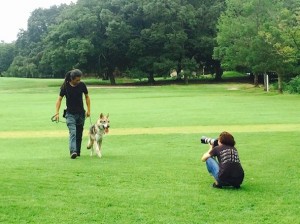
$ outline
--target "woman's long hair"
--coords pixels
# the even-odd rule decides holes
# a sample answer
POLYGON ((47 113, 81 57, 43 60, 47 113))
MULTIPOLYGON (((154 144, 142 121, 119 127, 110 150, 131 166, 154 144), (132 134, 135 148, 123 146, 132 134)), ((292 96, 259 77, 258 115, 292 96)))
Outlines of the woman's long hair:
POLYGON ((78 77, 81 77, 83 73, 82 72, 82 71, 78 69, 74 69, 72 70, 71 70, 66 73, 64 81, 61 87, 61 89, 65 89, 67 84, 68 83, 78 77))

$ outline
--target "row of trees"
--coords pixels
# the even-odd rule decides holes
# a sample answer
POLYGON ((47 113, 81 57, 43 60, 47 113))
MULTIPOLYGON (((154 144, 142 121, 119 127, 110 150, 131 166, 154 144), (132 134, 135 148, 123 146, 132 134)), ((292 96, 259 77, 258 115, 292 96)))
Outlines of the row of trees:
POLYGON ((21 31, 15 44, 15 56, 6 73, 7 75, 33 77, 49 75, 53 77, 63 77, 66 71, 74 67, 82 69, 86 73, 109 77, 114 85, 114 78, 113 74, 115 67, 133 77, 148 77, 149 82, 153 82, 155 74, 160 75, 168 75, 173 68, 180 72, 183 68, 186 76, 197 69, 200 65, 216 69, 218 77, 221 77, 219 61, 212 59, 213 48, 215 44, 216 28, 217 20, 224 9, 224 0, 96 0, 78 0, 76 4, 56 6, 46 9, 37 9, 31 15, 28 21, 28 29, 21 31))
POLYGON ((138 78, 148 77, 149 82, 154 82, 155 75, 163 76, 168 75, 173 68, 179 71, 184 70, 186 81, 191 72, 203 67, 212 68, 218 80, 222 74, 221 63, 223 69, 239 69, 248 72, 252 72, 256 75, 275 71, 279 78, 279 88, 281 92, 281 80, 291 74, 295 75, 299 72, 300 58, 300 0, 100 0, 78 0, 76 4, 55 6, 48 9, 35 9, 28 20, 28 29, 20 31, 16 42, 10 44, 0 43, 0 72, 7 76, 38 77, 63 77, 66 71, 72 68, 79 68, 89 74, 110 78, 112 84, 115 84, 113 72, 116 68, 130 76, 138 78))

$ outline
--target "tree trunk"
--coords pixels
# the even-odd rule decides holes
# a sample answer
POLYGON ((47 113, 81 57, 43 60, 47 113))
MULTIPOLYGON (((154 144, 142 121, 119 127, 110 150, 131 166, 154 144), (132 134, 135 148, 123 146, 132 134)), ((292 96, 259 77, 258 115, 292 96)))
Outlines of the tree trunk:
POLYGON ((217 64, 216 62, 215 72, 216 76, 215 74, 215 80, 220 81, 222 78, 223 72, 223 68, 222 70, 221 65, 219 61, 217 64))
POLYGON ((109 69, 108 72, 108 74, 111 85, 116 85, 115 77, 113 71, 113 69, 109 69))
POLYGON ((282 74, 278 74, 278 93, 281 94, 283 93, 283 90, 282 83, 283 85, 282 80, 282 74))
POLYGON ((150 85, 154 85, 155 81, 154 78, 154 74, 152 73, 150 73, 148 77, 148 82, 150 85))
POLYGON ((258 74, 256 73, 254 73, 254 86, 257 87, 259 86, 258 79, 258 74))
POLYGON ((188 85, 188 75, 186 74, 184 74, 184 81, 185 85, 188 85))
POLYGON ((107 75, 110 81, 111 86, 112 85, 116 85, 116 83, 114 73, 114 69, 110 67, 108 67, 107 71, 107 75))
POLYGON ((110 81, 111 85, 116 85, 115 77, 114 77, 113 73, 110 73, 109 76, 110 81))

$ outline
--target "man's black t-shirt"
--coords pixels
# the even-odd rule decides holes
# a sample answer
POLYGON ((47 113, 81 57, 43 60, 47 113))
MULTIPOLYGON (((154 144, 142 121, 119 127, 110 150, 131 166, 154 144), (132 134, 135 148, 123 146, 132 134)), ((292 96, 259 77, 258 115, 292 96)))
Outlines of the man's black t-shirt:
POLYGON ((83 99, 82 98, 83 93, 88 95, 88 91, 86 85, 82 82, 81 82, 76 86, 75 87, 71 86, 68 82, 64 87, 61 88, 60 92, 60 96, 62 97, 66 96, 66 100, 67 112, 71 113, 72 114, 80 114, 84 113, 83 99))
POLYGON ((210 153, 211 156, 216 156, 218 160, 219 164, 219 180, 225 184, 227 184, 235 186, 239 186, 242 182, 244 178, 244 171, 241 165, 238 153, 235 147, 228 146, 224 145, 222 145, 214 147, 210 153))

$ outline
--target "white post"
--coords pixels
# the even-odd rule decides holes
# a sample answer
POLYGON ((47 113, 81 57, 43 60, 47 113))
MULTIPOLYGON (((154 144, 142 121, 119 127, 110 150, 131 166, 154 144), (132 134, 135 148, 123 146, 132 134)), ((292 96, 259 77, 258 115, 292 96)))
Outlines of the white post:
POLYGON ((267 88, 267 92, 269 92, 269 77, 270 76, 266 75, 266 80, 267 88))

